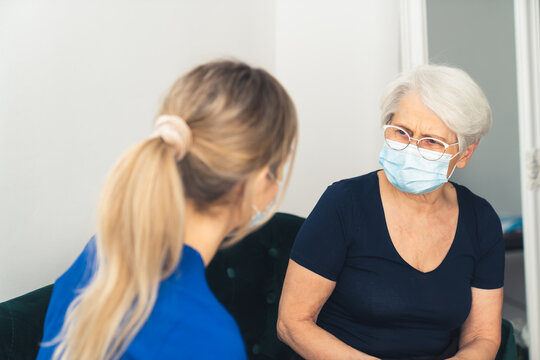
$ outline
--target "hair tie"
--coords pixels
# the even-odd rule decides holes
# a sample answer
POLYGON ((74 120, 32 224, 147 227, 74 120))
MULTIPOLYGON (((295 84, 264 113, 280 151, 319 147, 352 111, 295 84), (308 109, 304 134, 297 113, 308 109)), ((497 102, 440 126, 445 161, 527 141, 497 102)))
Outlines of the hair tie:
POLYGON ((176 151, 175 159, 178 161, 184 157, 189 150, 192 144, 192 133, 187 123, 181 117, 174 115, 160 115, 156 121, 153 137, 161 137, 166 144, 173 147, 176 151))

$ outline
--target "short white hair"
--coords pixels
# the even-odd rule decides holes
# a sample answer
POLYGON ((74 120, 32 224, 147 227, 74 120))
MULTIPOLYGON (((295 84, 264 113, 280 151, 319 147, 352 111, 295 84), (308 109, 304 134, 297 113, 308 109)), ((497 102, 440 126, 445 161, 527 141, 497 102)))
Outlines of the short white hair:
POLYGON ((477 142, 490 130, 492 123, 491 108, 482 90, 466 72, 460 69, 441 65, 421 65, 413 70, 401 73, 387 87, 381 101, 382 123, 384 125, 390 122, 402 98, 409 93, 417 93, 426 107, 430 108, 457 136, 461 152, 470 145, 477 142))

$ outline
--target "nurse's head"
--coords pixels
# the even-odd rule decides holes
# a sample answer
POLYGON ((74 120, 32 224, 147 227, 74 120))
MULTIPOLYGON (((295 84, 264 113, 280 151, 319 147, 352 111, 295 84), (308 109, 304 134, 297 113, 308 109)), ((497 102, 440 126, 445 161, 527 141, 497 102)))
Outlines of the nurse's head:
POLYGON ((381 101, 382 117, 382 124, 385 128, 385 137, 392 148, 399 150, 407 141, 416 146, 423 157, 430 161, 438 161, 445 154, 449 154, 451 159, 448 167, 447 176, 448 178, 455 167, 464 168, 481 139, 490 129, 492 122, 491 109, 483 92, 470 76, 462 70, 452 67, 437 65, 424 65, 401 74, 388 85, 381 101))
MULTIPOLYGON (((176 81, 165 98, 156 119, 154 135, 127 151, 116 164, 104 187, 99 205, 98 268, 89 287, 72 303, 64 324, 62 339, 55 354, 71 359, 112 358, 122 353, 149 315, 155 301, 160 281, 170 275, 177 266, 183 246, 187 209, 208 218, 225 215, 228 230, 227 245, 235 242, 257 227, 250 222, 253 215, 273 204, 281 183, 287 184, 288 178, 283 172, 284 165, 293 161, 297 136, 297 119, 294 106, 288 94, 275 78, 265 71, 234 61, 216 61, 199 66, 176 81)), ((258 227, 275 212, 273 205, 258 222, 258 227)))

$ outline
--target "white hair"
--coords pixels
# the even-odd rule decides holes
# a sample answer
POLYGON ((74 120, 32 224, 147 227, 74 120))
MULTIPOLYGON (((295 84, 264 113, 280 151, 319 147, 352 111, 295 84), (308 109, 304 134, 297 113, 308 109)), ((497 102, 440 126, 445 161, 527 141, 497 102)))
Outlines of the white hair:
POLYGON ((422 65, 412 70, 402 73, 388 85, 381 100, 382 120, 383 125, 388 124, 391 120, 402 98, 409 93, 417 93, 426 107, 430 108, 457 136, 461 152, 470 145, 477 142, 491 129, 492 121, 491 108, 482 90, 467 73, 460 69, 439 65, 422 65))

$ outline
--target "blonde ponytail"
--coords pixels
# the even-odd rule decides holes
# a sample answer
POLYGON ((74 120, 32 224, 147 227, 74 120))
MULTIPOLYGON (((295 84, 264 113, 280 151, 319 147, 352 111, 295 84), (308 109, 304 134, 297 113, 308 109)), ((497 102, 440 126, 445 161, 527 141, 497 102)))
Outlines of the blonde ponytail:
POLYGON ((117 359, 122 353, 147 319, 154 305, 160 281, 172 272, 179 260, 183 243, 185 207, 183 190, 175 160, 175 151, 160 138, 154 138, 146 141, 127 151, 116 165, 105 184, 99 206, 99 232, 97 238, 97 270, 89 286, 70 305, 61 334, 62 340, 54 352, 54 359, 117 359))

